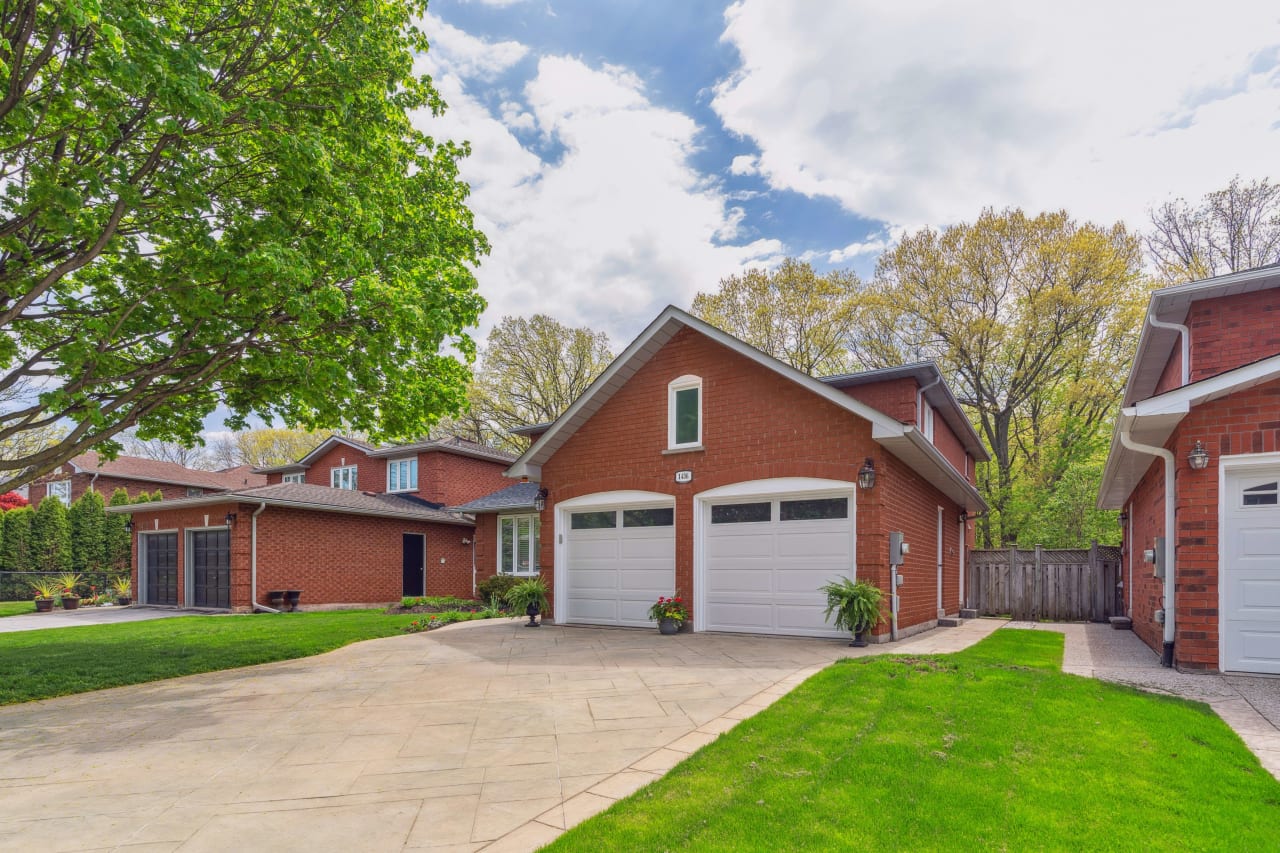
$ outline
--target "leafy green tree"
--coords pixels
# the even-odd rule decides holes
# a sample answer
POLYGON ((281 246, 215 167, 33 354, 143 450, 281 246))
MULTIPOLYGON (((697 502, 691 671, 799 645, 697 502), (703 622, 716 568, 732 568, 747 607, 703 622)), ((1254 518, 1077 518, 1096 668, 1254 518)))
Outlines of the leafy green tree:
MULTIPOLYGON (((128 515, 114 513, 106 513, 104 523, 104 563, 107 570, 117 572, 130 571, 132 552, 131 536, 126 527, 128 515)), ((122 487, 115 489, 108 504, 113 507, 129 505, 131 501, 126 490, 122 487)))
POLYGON ((151 501, 151 495, 144 491, 141 492, 132 499, 132 503, 147 503, 151 501))
POLYGON ((33 569, 31 554, 31 544, 32 524, 35 511, 33 507, 27 506, 9 510, 3 514, 3 547, 0 551, 0 569, 7 571, 29 571, 33 569))
POLYGON ((808 263, 789 258, 774 270, 754 269, 722 279, 716 293, 697 293, 692 305, 694 315, 806 373, 821 376, 846 372, 851 366, 848 339, 857 321, 862 295, 862 283, 852 271, 833 271, 819 276, 808 263))
MULTIPOLYGON (((326 431, 314 431, 278 428, 260 428, 240 432, 225 436, 211 443, 207 452, 217 467, 222 469, 245 465, 256 467, 268 467, 296 462, 314 449, 331 434, 326 431)), ((343 435, 350 435, 351 431, 344 431, 343 435)))
POLYGON ((19 394, 0 409, 0 445, 28 448, 0 458, 0 492, 41 475, 90 447, 111 456, 121 431, 136 426, 138 438, 195 445, 206 415, 225 405, 229 429, 241 429, 253 415, 315 430, 346 422, 378 439, 423 435, 441 415, 462 408, 474 344, 467 334, 483 307, 472 271, 488 247, 465 204, 468 191, 457 170, 467 148, 424 133, 446 106, 427 77, 414 72, 415 57, 428 47, 416 22, 426 13, 424 0, 288 0, 206 3, 189 0, 17 0, 0 8, 0 247, 0 394, 19 394), (6 442, 63 423, 67 432, 45 446, 6 442))
POLYGON ((158 502, 164 500, 163 490, 158 489, 151 495, 151 502, 158 502))
POLYGON ((471 391, 471 429, 457 429, 458 420, 448 425, 465 437, 482 442, 518 446, 520 442, 509 435, 508 430, 514 427, 553 421, 575 400, 608 365, 613 357, 606 334, 583 327, 573 329, 548 316, 539 314, 529 318, 505 316, 489 334, 471 391))
POLYGON ((863 318, 852 338, 856 353, 867 366, 884 366, 922 359, 937 360, 994 459, 978 469, 979 487, 993 510, 979 521, 979 538, 983 548, 1023 541, 1019 518, 1011 503, 1030 481, 1040 489, 1040 501, 1071 468, 1069 450, 1081 442, 1093 442, 1108 428, 1132 353, 1133 335, 1150 283, 1142 276, 1139 240, 1122 225, 1103 226, 1077 222, 1063 211, 1030 217, 1019 210, 985 211, 973 222, 910 234, 880 259, 863 318))
POLYGON ((1280 262, 1280 185, 1265 179, 1243 183, 1237 175, 1225 188, 1209 193, 1194 205, 1181 198, 1164 203, 1150 212, 1151 226, 1144 240, 1149 255, 1162 278, 1171 283, 1190 281, 1280 262))
POLYGON ((98 571, 102 569, 106 556, 105 506, 101 495, 94 491, 88 491, 72 504, 69 513, 71 529, 72 555, 72 570, 76 572, 98 571))
POLYGON ((31 559, 35 570, 54 572, 72 572, 72 547, 71 526, 66 506, 58 498, 46 497, 38 506, 32 523, 31 538, 31 559))

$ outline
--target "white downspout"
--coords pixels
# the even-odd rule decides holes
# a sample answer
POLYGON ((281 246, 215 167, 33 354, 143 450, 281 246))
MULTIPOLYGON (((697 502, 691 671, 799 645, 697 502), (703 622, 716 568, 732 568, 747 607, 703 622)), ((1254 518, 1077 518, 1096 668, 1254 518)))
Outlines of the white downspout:
POLYGON ((943 378, 940 374, 936 379, 926 385, 920 387, 917 392, 917 397, 916 418, 917 428, 923 435, 924 427, 923 409, 925 392, 929 390, 942 382, 943 378))
POLYGON ((1190 366, 1189 357, 1190 337, 1189 328, 1185 325, 1161 321, 1152 313, 1147 316, 1148 323, 1154 327, 1176 331, 1180 334, 1181 348, 1181 386, 1189 385, 1190 366))
POLYGON ((1131 423, 1136 411, 1131 408, 1122 410, 1119 436, 1122 445, 1130 450, 1163 459, 1165 470, 1165 512, 1164 537, 1165 541, 1164 618, 1162 666, 1172 667, 1175 634, 1176 592, 1175 461, 1173 453, 1165 448, 1142 444, 1133 440, 1130 435, 1131 423))
POLYGON ((258 517, 265 509, 267 505, 265 501, 251 514, 251 590, 252 610, 278 614, 280 611, 258 603, 256 591, 257 587, 257 527, 258 517))
POLYGON ((1126 538, 1128 562, 1128 573, 1127 588, 1128 598, 1127 615, 1132 619, 1133 611, 1133 528, 1134 523, 1133 516, 1133 504, 1131 500, 1128 507, 1127 520, 1128 528, 1126 538))

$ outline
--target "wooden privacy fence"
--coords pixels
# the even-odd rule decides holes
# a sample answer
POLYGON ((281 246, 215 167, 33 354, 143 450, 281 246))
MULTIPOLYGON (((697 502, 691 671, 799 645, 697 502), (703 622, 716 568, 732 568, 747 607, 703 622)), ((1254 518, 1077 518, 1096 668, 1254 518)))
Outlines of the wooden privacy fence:
POLYGON ((1083 621, 1104 621, 1110 617, 1124 615, 1120 568, 1120 548, 1098 545, 1095 540, 1091 548, 1078 550, 1048 550, 1037 547, 1033 550, 973 550, 969 556, 966 581, 966 606, 984 615, 1009 615, 1018 620, 1083 621))

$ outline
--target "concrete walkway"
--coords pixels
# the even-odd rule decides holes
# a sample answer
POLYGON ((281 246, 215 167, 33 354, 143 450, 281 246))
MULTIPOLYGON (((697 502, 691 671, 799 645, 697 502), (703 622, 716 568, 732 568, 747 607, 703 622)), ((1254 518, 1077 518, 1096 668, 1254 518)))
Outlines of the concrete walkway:
POLYGON ((0 633, 126 622, 132 622, 191 615, 195 612, 141 607, 111 607, 84 607, 69 611, 56 609, 48 613, 12 616, 0 618, 0 633))
POLYGON ((655 631, 549 627, 533 630, 507 621, 466 623, 434 632, 359 643, 322 656, 0 708, 0 850, 228 850, 532 850, 661 775, 689 754, 765 707, 835 659, 852 655, 953 652, 965 648, 1004 624, 992 619, 929 632, 896 644, 852 650, 845 642, 713 634, 660 635, 655 631))
POLYGON ((1130 685, 1148 691, 1177 696, 1206 703, 1236 732, 1269 772, 1280 780, 1280 678, 1209 673, 1180 672, 1160 665, 1159 656, 1130 631, 1118 631, 1105 624, 1062 624, 1011 622, 1007 627, 1056 631, 1065 635, 1064 672, 1130 685))

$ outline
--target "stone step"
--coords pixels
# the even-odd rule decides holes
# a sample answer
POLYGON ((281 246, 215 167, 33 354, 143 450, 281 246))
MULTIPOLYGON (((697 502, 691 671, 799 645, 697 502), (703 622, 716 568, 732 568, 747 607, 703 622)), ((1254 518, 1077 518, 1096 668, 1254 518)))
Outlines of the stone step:
POLYGON ((938 627, 958 627, 964 624, 965 620, 957 617, 943 617, 938 619, 938 627))
POLYGON ((1108 618, 1113 629, 1118 630, 1132 630, 1132 620, 1130 617, 1116 616, 1108 618))
POLYGON ((959 613, 960 619, 974 619, 979 618, 979 612, 975 609, 961 609, 959 613))

